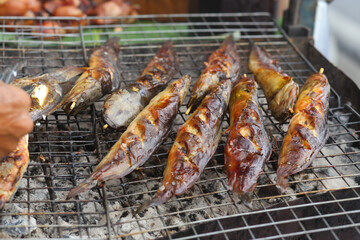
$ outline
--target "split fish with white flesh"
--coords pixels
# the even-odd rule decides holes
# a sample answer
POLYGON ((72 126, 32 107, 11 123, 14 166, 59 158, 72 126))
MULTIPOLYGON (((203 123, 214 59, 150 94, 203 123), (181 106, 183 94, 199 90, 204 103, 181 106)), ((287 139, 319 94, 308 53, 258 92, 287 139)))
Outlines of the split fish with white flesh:
POLYGON ((104 103, 103 110, 103 118, 107 125, 104 125, 115 129, 127 127, 137 115, 150 101, 156 94, 165 88, 167 84, 171 81, 173 77, 179 70, 179 62, 177 53, 171 41, 167 41, 161 47, 144 70, 139 78, 133 83, 112 93, 112 94, 108 96, 104 103))
POLYGON ((31 100, 30 114, 33 121, 36 121, 50 114, 62 106, 64 97, 70 90, 73 86, 75 82, 76 78, 75 77, 83 72, 84 72, 84 68, 77 67, 71 66, 67 66, 49 73, 44 74, 39 76, 31 77, 26 77, 17 79, 11 84, 21 88, 27 92, 30 96, 31 100))
POLYGON ((83 111, 92 104, 103 96, 112 92, 120 87, 121 80, 120 75, 120 47, 118 43, 120 39, 118 38, 111 38, 106 41, 104 45, 99 47, 91 54, 88 68, 79 78, 76 82, 75 85, 65 97, 63 108, 68 115, 75 115, 83 111))

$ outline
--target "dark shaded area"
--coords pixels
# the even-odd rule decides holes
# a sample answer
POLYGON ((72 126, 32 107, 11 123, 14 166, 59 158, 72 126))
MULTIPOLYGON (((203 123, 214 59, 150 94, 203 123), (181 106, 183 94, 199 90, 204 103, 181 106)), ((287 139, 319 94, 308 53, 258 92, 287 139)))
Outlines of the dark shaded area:
MULTIPOLYGON (((225 234, 230 239, 242 239, 259 238, 308 231, 330 227, 330 228, 352 224, 351 221, 356 224, 360 222, 360 214, 343 214, 343 210, 346 212, 356 210, 360 210, 360 202, 358 199, 354 200, 348 198, 356 198, 360 191, 359 189, 348 189, 301 197, 293 201, 287 202, 291 206, 302 205, 306 204, 305 206, 288 208, 286 203, 279 203, 269 209, 279 209, 275 211, 263 212, 260 210, 255 211, 250 215, 231 217, 221 220, 215 220, 195 226, 194 228, 197 234, 203 234, 220 231, 219 221, 225 230, 235 230, 225 234), (332 202, 336 199, 348 199, 341 202, 332 202), (244 222, 246 221, 253 236, 252 237, 244 222), (318 203, 323 202, 325 204, 315 205, 311 203, 318 203), (324 218, 325 214, 331 214, 324 218), (261 225, 261 227, 256 227, 256 225, 261 225)), ((341 239, 358 239, 360 236, 355 227, 348 227, 340 229, 334 230, 332 234, 329 230, 308 234, 312 239, 325 240, 334 239, 334 235, 341 239)), ((178 238, 191 236, 195 235, 193 230, 189 229, 172 235, 172 238, 178 238)), ((209 239, 213 240, 224 239, 224 233, 218 233, 220 234, 207 236, 200 239, 209 239)), ((303 239, 307 236, 304 234, 290 237, 292 239, 303 239)))

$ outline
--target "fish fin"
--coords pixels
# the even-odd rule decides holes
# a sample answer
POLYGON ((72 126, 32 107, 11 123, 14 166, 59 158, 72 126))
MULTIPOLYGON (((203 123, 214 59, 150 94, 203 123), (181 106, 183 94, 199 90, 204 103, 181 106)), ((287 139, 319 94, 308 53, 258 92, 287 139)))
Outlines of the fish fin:
POLYGON ((74 197, 83 192, 89 190, 94 187, 98 184, 98 181, 93 179, 90 176, 90 178, 84 181, 77 186, 76 186, 72 189, 71 190, 68 194, 66 198, 66 200, 70 200, 69 199, 74 197))
POLYGON ((231 128, 231 126, 230 126, 222 132, 222 135, 226 135, 230 132, 231 128))
POLYGON ((2 209, 5 205, 5 204, 7 201, 7 196, 3 194, 0 196, 0 209, 2 209))

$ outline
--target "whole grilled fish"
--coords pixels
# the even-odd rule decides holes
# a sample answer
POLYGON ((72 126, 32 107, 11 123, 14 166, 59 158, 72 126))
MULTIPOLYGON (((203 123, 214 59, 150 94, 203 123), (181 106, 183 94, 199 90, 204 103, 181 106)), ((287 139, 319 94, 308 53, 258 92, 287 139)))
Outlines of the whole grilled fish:
POLYGON ((253 72, 255 79, 263 90, 272 114, 279 122, 283 122, 290 117, 293 112, 294 107, 298 93, 299 89, 298 84, 295 83, 291 77, 290 77, 282 71, 277 61, 273 59, 269 53, 262 47, 261 49, 258 45, 253 45, 250 53, 248 65, 249 70, 253 72))
POLYGON ((136 81, 136 82, 114 92, 105 100, 103 110, 103 117, 105 122, 111 127, 116 129, 117 128, 127 127, 136 116, 150 101, 158 92, 162 90, 179 70, 179 66, 178 57, 171 41, 169 41, 164 43, 155 56, 144 70, 140 77, 136 81))
POLYGON ((165 202, 175 195, 180 195, 193 186, 200 176, 208 162, 215 152, 221 137, 221 126, 224 114, 225 114, 229 100, 231 91, 231 81, 227 79, 218 83, 204 99, 199 107, 195 111, 179 129, 174 143, 169 153, 167 165, 164 172, 163 180, 160 185, 154 198, 151 202, 145 202, 137 211, 138 213, 148 206, 155 206, 165 202))
POLYGON ((63 101, 64 97, 70 90, 73 86, 76 79, 77 78, 73 78, 83 72, 84 72, 84 68, 80 68, 71 66, 67 66, 57 70, 53 72, 47 73, 39 76, 28 78, 30 77, 26 77, 19 79, 17 79, 11 84, 20 87, 24 90, 30 95, 32 103, 31 102, 30 114, 33 121, 39 120, 42 116, 46 116, 50 114, 62 106, 63 101))
POLYGON ((187 114, 193 110, 195 110, 202 100, 211 89, 213 87, 222 79, 230 79, 235 82, 239 73, 240 67, 240 58, 237 52, 236 46, 233 40, 233 36, 231 35, 225 39, 220 48, 214 51, 209 58, 207 63, 205 63, 206 67, 203 71, 200 76, 195 83, 192 89, 189 101, 187 105, 188 109, 187 114))
POLYGON ((186 74, 185 76, 173 82, 164 90, 154 97, 146 107, 139 114, 132 122, 117 142, 113 146, 108 153, 96 168, 89 178, 71 190, 66 199, 68 199, 77 195, 82 192, 92 188, 100 182, 113 179, 117 179, 125 176, 138 167, 144 164, 152 154, 153 154, 166 138, 172 127, 174 120, 183 101, 187 94, 190 83, 190 77, 186 74))
POLYGON ((240 195, 246 201, 251 200, 250 196, 257 184, 257 180, 263 169, 264 162, 269 159, 271 152, 271 144, 262 120, 261 114, 257 98, 257 84, 253 79, 245 77, 240 79, 232 89, 229 107, 230 109, 230 125, 227 131, 228 135, 224 153, 225 161, 224 167, 227 174, 229 189, 240 195))
POLYGON ((279 158, 277 173, 277 184, 284 193, 288 185, 287 181, 287 177, 291 175, 299 172, 307 168, 313 161, 316 157, 318 153, 324 145, 328 136, 327 117, 329 106, 330 86, 326 77, 322 72, 322 68, 319 73, 315 73, 308 77, 300 92, 294 111, 294 115, 291 119, 287 133, 284 139, 279 158))
POLYGON ((120 57, 120 47, 118 43, 119 38, 111 38, 102 46, 97 48, 90 56, 89 68, 82 74, 76 82, 75 85, 65 97, 63 109, 68 115, 75 115, 84 110, 104 95, 112 92, 120 86, 120 71, 119 67, 120 57))
POLYGON ((27 168, 29 163, 28 139, 28 135, 21 138, 16 149, 8 155, 0 159, 0 209, 4 207, 5 203, 10 200, 13 195, 16 191, 19 183, 23 176, 23 175, 27 168))

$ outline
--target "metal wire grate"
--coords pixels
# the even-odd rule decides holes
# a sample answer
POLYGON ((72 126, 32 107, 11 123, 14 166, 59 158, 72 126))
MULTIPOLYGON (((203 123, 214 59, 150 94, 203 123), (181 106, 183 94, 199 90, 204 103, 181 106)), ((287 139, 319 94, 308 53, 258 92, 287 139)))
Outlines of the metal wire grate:
MULTIPOLYGON (((188 236, 177 236, 186 239, 198 239, 211 236, 215 239, 254 238, 302 238, 315 239, 325 232, 328 238, 339 239, 345 236, 360 237, 359 198, 360 166, 359 131, 360 115, 350 105, 341 103, 339 94, 332 90, 329 117, 330 137, 314 163, 307 170, 290 178, 290 186, 286 194, 281 195, 274 186, 279 148, 275 149, 260 178, 254 194, 254 208, 261 211, 251 211, 243 205, 239 199, 228 190, 223 165, 223 151, 225 135, 216 153, 194 187, 185 194, 177 197, 163 205, 148 209, 135 218, 131 214, 142 201, 153 196, 161 179, 167 158, 167 153, 176 137, 176 130, 186 119, 184 105, 180 109, 173 132, 159 150, 140 169, 121 179, 107 182, 100 186, 71 200, 65 200, 68 191, 89 175, 122 133, 102 129, 101 110, 103 99, 77 117, 68 117, 60 110, 40 122, 31 134, 29 146, 31 162, 12 203, 8 203, 0 214, 2 236, 37 238, 134 239, 175 238, 172 234, 184 230, 190 231, 188 236), (208 230, 201 229, 202 223, 207 224, 208 230)), ((283 70, 301 84, 315 69, 292 44, 267 13, 241 13, 237 14, 205 14, 145 15, 132 18, 135 23, 129 24, 121 22, 111 25, 91 25, 91 18, 81 20, 74 18, 41 18, 37 19, 2 17, 0 62, 2 70, 16 62, 26 60, 27 64, 21 75, 32 75, 50 71, 66 65, 85 66, 93 48, 104 43, 111 36, 121 36, 121 48, 122 79, 125 84, 136 79, 165 40, 172 39, 180 58, 180 73, 175 78, 186 73, 191 75, 194 82, 201 72, 210 53, 217 48, 228 33, 235 32, 237 46, 242 62, 241 71, 251 76, 247 69, 247 62, 250 40, 264 46, 280 63, 283 70), (31 20, 33 25, 25 24, 31 20)), ((281 125, 270 115, 263 92, 259 90, 259 98, 266 128, 274 135, 280 147, 288 125, 281 125)), ((229 118, 223 123, 226 129, 229 118)))

